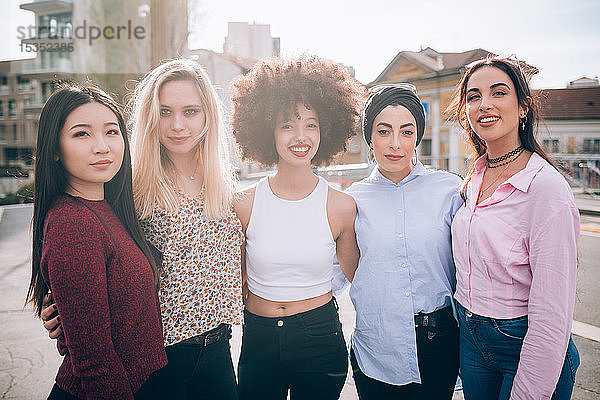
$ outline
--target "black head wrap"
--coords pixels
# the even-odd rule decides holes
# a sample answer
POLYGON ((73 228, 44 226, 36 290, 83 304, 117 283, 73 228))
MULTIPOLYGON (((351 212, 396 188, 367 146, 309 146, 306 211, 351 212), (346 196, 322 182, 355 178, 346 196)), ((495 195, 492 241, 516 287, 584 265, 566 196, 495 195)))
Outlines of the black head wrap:
POLYGON ((399 87, 388 87, 369 95, 363 111, 362 122, 362 130, 365 141, 371 146, 371 136, 373 123, 378 114, 385 108, 390 105, 400 105, 408 109, 414 117, 417 124, 417 139, 416 144, 418 146, 424 134, 425 124, 425 114, 423 106, 418 96, 408 89, 399 87))

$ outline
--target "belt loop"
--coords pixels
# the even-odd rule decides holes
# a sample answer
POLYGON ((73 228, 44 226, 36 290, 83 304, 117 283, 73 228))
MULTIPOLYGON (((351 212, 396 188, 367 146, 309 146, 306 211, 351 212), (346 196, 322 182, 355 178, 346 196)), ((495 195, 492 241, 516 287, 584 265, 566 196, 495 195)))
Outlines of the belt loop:
POLYGON ((335 296, 332 296, 333 303, 335 307, 336 311, 339 311, 339 307, 336 299, 335 296))

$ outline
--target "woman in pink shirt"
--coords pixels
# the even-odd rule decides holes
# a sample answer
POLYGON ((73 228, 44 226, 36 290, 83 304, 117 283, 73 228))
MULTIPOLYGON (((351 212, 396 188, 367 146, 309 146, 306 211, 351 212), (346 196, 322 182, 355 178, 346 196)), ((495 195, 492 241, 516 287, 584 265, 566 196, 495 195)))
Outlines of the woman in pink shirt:
POLYGON ((574 305, 577 268, 577 246, 579 234, 579 215, 570 187, 554 166, 534 137, 539 115, 537 104, 533 98, 526 78, 518 62, 508 59, 489 58, 475 63, 467 69, 450 108, 466 131, 478 157, 468 174, 462 190, 465 205, 457 212, 452 225, 453 249, 457 278, 456 294, 460 331, 460 367, 466 399, 570 399, 576 371, 579 364, 579 355, 570 335, 574 305))

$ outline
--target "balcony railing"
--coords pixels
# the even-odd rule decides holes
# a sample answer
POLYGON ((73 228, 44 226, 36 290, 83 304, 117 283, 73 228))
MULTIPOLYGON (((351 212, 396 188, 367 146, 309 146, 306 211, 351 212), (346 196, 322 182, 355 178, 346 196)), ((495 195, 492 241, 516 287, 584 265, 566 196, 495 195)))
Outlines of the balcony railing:
POLYGON ((559 170, 572 186, 579 187, 586 193, 600 197, 600 154, 556 154, 551 154, 551 158, 555 161, 559 170))
POLYGON ((56 57, 49 58, 49 62, 42 63, 40 59, 36 59, 23 63, 22 69, 22 73, 26 74, 29 73, 50 73, 54 72, 63 73, 73 73, 73 64, 72 59, 68 58, 56 57))

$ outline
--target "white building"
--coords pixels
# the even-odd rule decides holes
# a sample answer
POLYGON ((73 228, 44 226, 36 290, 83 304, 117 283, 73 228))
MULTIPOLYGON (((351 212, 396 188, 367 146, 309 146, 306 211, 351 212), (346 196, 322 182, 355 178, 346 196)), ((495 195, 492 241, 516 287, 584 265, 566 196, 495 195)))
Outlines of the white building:
POLYGON ((265 58, 273 56, 279 56, 280 52, 280 39, 271 37, 270 25, 266 24, 249 24, 246 22, 228 22, 228 33, 223 46, 224 53, 238 58, 256 61, 265 58))

